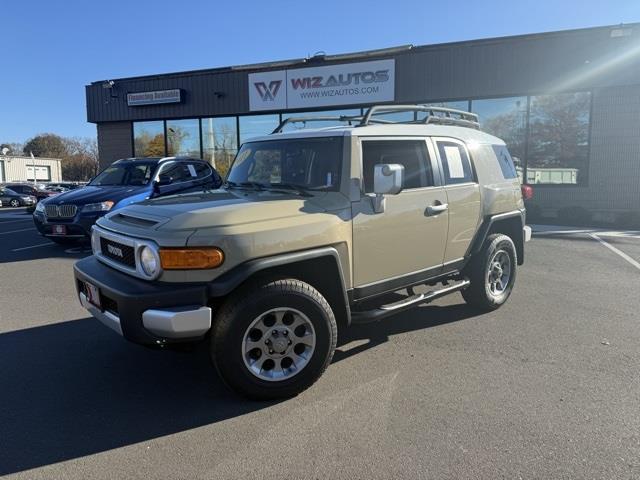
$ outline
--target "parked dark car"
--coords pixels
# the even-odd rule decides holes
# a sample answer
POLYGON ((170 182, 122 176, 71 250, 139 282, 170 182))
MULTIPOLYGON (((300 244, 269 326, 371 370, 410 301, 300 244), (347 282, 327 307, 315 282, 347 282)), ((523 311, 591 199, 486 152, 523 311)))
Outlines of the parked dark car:
POLYGON ((57 182, 55 183, 47 183, 46 188, 52 191, 65 191, 74 190, 85 186, 82 184, 70 182, 57 182))
POLYGON ((91 228, 97 219, 109 212, 148 198, 207 189, 217 189, 222 183, 221 177, 211 165, 200 159, 180 157, 165 157, 163 158, 133 158, 118 160, 98 174, 89 184, 82 188, 62 193, 38 203, 33 215, 34 223, 41 234, 60 244, 66 244, 90 237, 91 228))
POLYGON ((0 205, 15 207, 25 206, 29 206, 33 205, 37 203, 37 199, 33 196, 21 194, 9 188, 2 186, 0 189, 0 205))
POLYGON ((58 194, 58 192, 48 190, 41 185, 37 187, 31 184, 25 183, 8 183, 4 185, 4 186, 20 194, 32 196, 36 197, 37 201, 38 201, 54 196, 58 194))

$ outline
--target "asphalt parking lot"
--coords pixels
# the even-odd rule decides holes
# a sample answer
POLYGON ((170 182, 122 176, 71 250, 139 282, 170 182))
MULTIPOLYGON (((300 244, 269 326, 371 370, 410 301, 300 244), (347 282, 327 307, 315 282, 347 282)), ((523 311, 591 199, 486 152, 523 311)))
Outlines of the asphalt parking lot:
POLYGON ((232 395, 220 384, 203 348, 193 353, 154 351, 128 343, 87 315, 76 300, 71 271, 73 261, 89 253, 84 248, 64 249, 37 235, 29 216, 21 210, 2 209, 0 219, 0 474, 20 478, 293 478, 435 478, 640 478, 640 233, 567 232, 557 228, 544 229, 528 245, 526 263, 519 271, 516 288, 508 304, 494 313, 479 315, 465 306, 459 293, 372 325, 355 327, 342 333, 333 364, 315 386, 293 400, 268 403, 249 402, 232 395))

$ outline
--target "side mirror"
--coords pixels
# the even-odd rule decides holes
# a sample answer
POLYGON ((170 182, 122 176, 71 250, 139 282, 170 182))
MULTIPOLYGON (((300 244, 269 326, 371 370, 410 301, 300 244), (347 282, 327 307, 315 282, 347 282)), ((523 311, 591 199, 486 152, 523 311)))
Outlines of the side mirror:
POLYGON ((172 178, 170 175, 166 174, 160 174, 156 183, 159 186, 167 185, 171 183, 172 182, 172 178))
POLYGON ((375 213, 380 213, 384 212, 385 206, 385 199, 384 195, 395 195, 401 192, 403 188, 404 166, 399 164, 379 164, 374 166, 374 191, 375 195, 374 202, 374 209, 375 213))

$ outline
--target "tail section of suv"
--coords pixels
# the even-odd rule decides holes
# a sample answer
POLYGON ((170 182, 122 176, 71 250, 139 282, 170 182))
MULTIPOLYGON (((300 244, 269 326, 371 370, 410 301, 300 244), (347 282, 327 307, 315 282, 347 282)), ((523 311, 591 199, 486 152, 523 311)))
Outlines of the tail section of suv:
POLYGON ((478 130, 477 117, 467 112, 419 106, 372 107, 363 117, 340 117, 349 125, 281 133, 282 125, 271 135, 250 140, 241 146, 222 189, 147 200, 103 216, 93 231, 92 244, 94 255, 76 263, 74 270, 80 303, 105 324, 132 342, 162 347, 185 342, 208 340, 211 357, 222 379, 234 390, 251 398, 273 398, 293 396, 313 384, 330 363, 336 345, 337 331, 354 323, 375 321, 457 291, 468 303, 486 312, 504 305, 514 287, 517 268, 524 260, 525 243, 530 239, 520 184, 504 141, 478 130), (399 123, 378 120, 378 113, 416 111, 413 122, 399 123))

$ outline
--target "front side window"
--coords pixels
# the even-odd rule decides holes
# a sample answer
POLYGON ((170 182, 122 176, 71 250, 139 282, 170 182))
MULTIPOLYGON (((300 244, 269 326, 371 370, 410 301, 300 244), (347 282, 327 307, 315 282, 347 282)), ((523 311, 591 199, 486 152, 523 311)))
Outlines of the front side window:
POLYGON ((446 185, 466 183, 474 181, 473 173, 468 155, 466 150, 462 145, 455 142, 443 141, 437 141, 438 150, 442 161, 446 185))
POLYGON ((156 164, 154 163, 128 163, 126 164, 115 164, 108 167, 95 177, 89 184, 92 186, 143 186, 149 184, 152 179, 156 164))
POLYGON ((404 166, 404 189, 413 189, 433 186, 434 182, 432 170, 424 140, 364 140, 362 144, 362 159, 365 193, 372 193, 374 189, 374 169, 376 164, 399 164, 404 166))
POLYGON ((265 186, 292 185, 307 189, 326 190, 335 191, 339 189, 342 164, 342 149, 343 141, 342 137, 323 137, 319 138, 292 139, 245 143, 239 151, 226 180, 232 184, 240 185, 250 183, 265 186))

